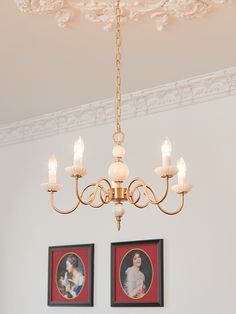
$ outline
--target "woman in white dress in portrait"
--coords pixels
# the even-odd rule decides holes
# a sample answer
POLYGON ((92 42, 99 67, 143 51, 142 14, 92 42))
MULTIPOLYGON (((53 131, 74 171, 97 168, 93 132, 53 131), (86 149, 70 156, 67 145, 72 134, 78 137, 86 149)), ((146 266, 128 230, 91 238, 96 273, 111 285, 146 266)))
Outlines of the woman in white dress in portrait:
POLYGON ((131 254, 132 260, 132 266, 127 268, 125 272, 126 278, 125 277, 124 287, 126 292, 129 297, 134 298, 140 298, 144 296, 146 291, 145 282, 145 277, 144 273, 140 270, 142 264, 142 260, 141 255, 139 251, 134 251, 132 255, 131 254))

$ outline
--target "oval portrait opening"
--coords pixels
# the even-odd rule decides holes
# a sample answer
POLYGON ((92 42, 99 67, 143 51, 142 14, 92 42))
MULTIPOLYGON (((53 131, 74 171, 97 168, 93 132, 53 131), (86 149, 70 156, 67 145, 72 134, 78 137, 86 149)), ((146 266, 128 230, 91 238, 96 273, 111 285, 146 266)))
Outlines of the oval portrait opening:
POLYGON ((150 258, 147 253, 140 249, 132 249, 125 255, 121 263, 120 270, 120 282, 123 289, 127 296, 133 299, 138 299, 144 297, 148 292, 150 288, 152 283, 153 273, 153 269, 152 264, 150 258))
POLYGON ((81 292, 83 288, 85 280, 85 269, 83 263, 81 259, 77 254, 73 253, 68 253, 62 257, 58 264, 56 275, 57 285, 58 290, 63 297, 67 299, 73 299, 77 297, 81 292))

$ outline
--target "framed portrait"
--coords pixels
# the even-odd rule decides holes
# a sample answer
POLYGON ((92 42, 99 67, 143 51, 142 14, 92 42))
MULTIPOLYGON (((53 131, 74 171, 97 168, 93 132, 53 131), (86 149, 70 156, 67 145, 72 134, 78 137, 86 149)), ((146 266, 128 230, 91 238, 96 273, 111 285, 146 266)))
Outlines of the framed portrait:
POLYGON ((126 306, 132 307, 149 306, 153 306, 164 307, 163 289, 163 239, 156 239, 154 240, 148 240, 125 242, 111 243, 111 306, 117 307, 126 306))
POLYGON ((94 244, 84 244, 82 245, 56 246, 49 247, 49 257, 48 280, 48 306, 93 306, 93 294, 94 272, 94 244))

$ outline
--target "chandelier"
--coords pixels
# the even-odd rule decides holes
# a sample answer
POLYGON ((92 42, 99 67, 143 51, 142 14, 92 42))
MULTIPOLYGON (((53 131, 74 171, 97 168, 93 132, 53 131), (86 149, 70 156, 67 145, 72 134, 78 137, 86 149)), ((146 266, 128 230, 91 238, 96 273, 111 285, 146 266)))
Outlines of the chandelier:
POLYGON ((83 140, 80 136, 74 145, 74 159, 73 166, 66 167, 66 173, 75 179, 75 191, 77 199, 77 203, 74 208, 64 211, 55 206, 55 193, 61 189, 62 185, 58 183, 56 179, 57 161, 54 155, 49 159, 48 168, 48 182, 41 185, 50 194, 51 200, 51 207, 57 212, 61 214, 68 214, 73 212, 77 209, 79 205, 88 205, 94 208, 98 208, 109 203, 114 203, 114 214, 116 219, 118 230, 120 230, 121 223, 121 219, 125 213, 124 204, 126 202, 139 208, 145 208, 150 204, 155 205, 164 213, 168 215, 174 215, 179 213, 182 209, 184 205, 184 198, 185 194, 191 191, 192 186, 186 182, 186 166, 183 158, 180 158, 176 166, 171 164, 171 158, 172 146, 170 141, 167 137, 162 144, 161 148, 162 154, 162 166, 156 168, 155 173, 165 181, 166 188, 164 194, 159 198, 153 188, 138 177, 133 179, 126 186, 124 183, 129 174, 128 166, 124 163, 123 158, 125 154, 125 149, 122 145, 124 141, 125 136, 121 128, 121 56, 121 44, 120 21, 121 17, 120 0, 117 0, 115 11, 116 21, 115 25, 116 33, 116 82, 115 105, 115 131, 112 136, 115 145, 112 151, 115 160, 110 166, 108 170, 108 175, 112 179, 102 178, 95 183, 89 184, 80 190, 79 187, 80 180, 87 175, 87 171, 83 164, 84 144, 83 140), (178 184, 172 186, 172 190, 180 195, 180 204, 178 208, 172 211, 167 210, 161 205, 168 195, 169 189, 169 180, 176 175, 178 175, 178 184))

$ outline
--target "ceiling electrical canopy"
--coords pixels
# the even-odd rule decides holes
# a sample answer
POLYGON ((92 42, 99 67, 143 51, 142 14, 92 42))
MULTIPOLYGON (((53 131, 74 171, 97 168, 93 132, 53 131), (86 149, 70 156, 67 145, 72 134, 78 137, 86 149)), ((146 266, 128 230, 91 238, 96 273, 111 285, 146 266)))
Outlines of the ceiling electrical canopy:
MULTIPOLYGON (((172 19, 183 18, 191 18, 200 17, 216 7, 232 2, 229 0, 127 0, 123 0, 120 5, 121 9, 121 22, 132 21, 139 21, 141 18, 146 17, 152 19, 156 26, 157 30, 161 31, 172 19)), ((114 5, 114 1, 104 0, 97 1, 93 0, 82 1, 80 0, 15 0, 16 5, 22 12, 26 13, 54 15, 59 27, 65 27, 76 20, 79 14, 81 14, 89 21, 103 24, 104 29, 108 30, 113 27, 115 22, 114 5)))

